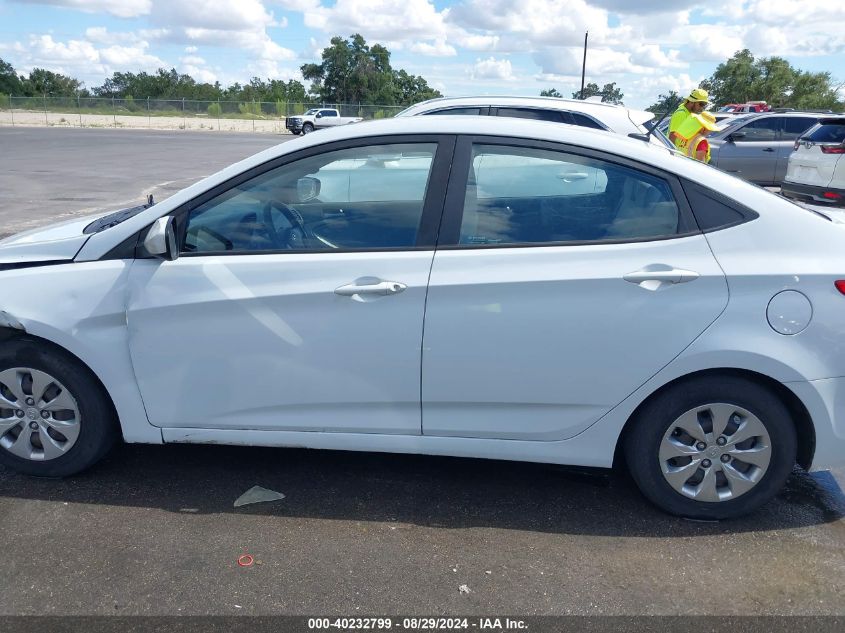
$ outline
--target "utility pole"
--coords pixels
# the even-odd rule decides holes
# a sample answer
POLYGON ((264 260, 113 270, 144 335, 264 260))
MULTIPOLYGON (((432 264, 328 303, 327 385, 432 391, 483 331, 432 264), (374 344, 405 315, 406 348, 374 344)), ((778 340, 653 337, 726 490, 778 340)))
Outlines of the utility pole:
POLYGON ((585 76, 586 60, 587 50, 588 30, 586 33, 585 31, 584 50, 582 68, 581 88, 580 95, 580 99, 583 100, 584 98, 585 76))

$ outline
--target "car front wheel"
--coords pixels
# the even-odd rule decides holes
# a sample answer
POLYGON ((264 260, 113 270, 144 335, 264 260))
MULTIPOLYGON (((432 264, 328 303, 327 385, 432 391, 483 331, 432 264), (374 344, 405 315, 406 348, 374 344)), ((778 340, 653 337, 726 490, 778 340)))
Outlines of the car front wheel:
POLYGON ((87 367, 71 356, 35 340, 21 339, 0 344, 0 463, 16 471, 35 476, 58 477, 74 474, 92 465, 106 453, 118 436, 118 428, 113 408, 102 387, 87 367))
POLYGON ((776 395, 756 382, 743 378, 712 376, 673 386, 650 401, 642 408, 625 437, 624 451, 630 472, 644 495, 656 505, 669 513, 696 519, 728 519, 750 512, 774 497, 783 486, 796 461, 797 442, 795 428, 787 409, 776 395))
POLYGON ((310 123, 306 123, 305 125, 304 123, 302 130, 302 134, 306 134, 310 133, 314 131, 314 126, 310 123))

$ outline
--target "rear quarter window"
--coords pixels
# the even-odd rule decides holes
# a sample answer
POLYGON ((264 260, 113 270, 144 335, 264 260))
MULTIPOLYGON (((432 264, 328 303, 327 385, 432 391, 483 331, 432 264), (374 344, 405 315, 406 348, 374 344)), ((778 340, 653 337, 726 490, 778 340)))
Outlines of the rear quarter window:
POLYGON ((801 137, 804 139, 819 143, 845 143, 845 119, 838 121, 821 122, 817 126, 812 128, 801 137))
POLYGON ((716 192, 691 181, 683 181, 683 187, 697 223, 701 231, 709 232, 734 226, 758 218, 757 213, 735 202, 716 192))

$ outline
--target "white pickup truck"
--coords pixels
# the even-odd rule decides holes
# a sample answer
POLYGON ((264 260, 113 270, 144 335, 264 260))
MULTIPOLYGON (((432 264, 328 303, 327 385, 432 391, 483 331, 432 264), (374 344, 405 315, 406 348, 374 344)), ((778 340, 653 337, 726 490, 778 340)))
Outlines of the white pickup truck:
POLYGON ((338 109, 326 108, 311 108, 302 115, 287 117, 285 127, 295 135, 301 134, 306 134, 319 129, 363 121, 361 117, 341 117, 338 109))

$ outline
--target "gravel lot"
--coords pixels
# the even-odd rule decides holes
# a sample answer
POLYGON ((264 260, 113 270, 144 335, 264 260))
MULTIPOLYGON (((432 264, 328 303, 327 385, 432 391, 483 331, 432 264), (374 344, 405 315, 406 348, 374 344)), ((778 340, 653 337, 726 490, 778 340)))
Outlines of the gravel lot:
MULTIPOLYGON (((93 470, 68 480, 34 480, 0 469, 0 530, 6 544, 0 573, 0 615, 59 614, 173 615, 366 614, 627 614, 845 614, 845 473, 794 473, 783 494, 752 516, 726 523, 689 522, 665 516, 648 505, 625 476, 537 465, 465 459, 213 446, 134 446, 121 446, 93 470), (254 484, 286 494, 282 501, 234 508, 233 501, 254 484), (236 559, 249 552, 256 564, 239 568, 236 559)), ((242 157, 290 137, 110 130, 1 128, 0 217, 4 234, 61 217, 138 200, 152 190, 162 197, 242 157)))

